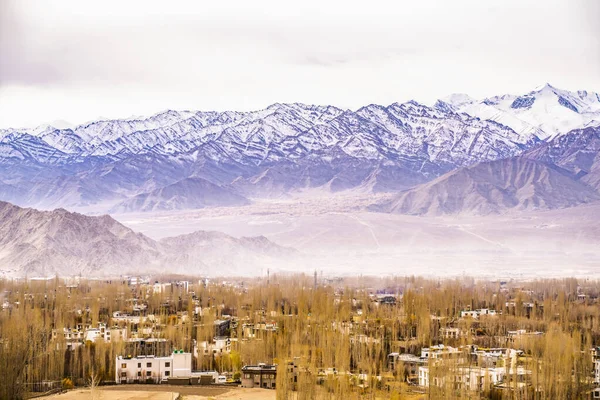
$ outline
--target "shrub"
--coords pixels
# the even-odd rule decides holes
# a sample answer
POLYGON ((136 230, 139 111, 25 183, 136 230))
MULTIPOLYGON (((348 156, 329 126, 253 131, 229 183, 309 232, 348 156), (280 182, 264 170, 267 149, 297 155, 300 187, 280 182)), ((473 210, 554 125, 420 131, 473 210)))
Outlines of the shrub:
POLYGON ((75 388, 74 387, 74 385, 71 379, 69 378, 63 378, 61 381, 61 385, 63 389, 67 390, 75 388))

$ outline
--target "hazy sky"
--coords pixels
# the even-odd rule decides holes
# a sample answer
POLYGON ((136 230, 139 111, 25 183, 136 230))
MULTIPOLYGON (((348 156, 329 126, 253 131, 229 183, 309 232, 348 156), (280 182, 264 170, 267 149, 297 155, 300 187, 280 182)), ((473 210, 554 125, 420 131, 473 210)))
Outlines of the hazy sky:
POLYGON ((238 110, 259 109, 275 102, 299 102, 329 104, 351 108, 371 103, 387 104, 414 99, 427 103, 453 92, 466 92, 477 98, 502 93, 525 93, 546 82, 565 89, 600 90, 600 0, 533 0, 347 1, 303 0, 292 6, 287 1, 78 1, 0 0, 0 127, 34 126, 62 120, 77 124, 101 117, 111 118, 146 115, 166 109, 238 110))

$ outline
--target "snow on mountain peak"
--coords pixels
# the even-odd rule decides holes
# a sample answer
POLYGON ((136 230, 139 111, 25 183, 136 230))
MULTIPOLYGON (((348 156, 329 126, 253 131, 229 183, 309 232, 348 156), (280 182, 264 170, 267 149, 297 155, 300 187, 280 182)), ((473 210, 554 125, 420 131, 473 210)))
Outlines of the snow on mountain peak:
POLYGON ((542 139, 550 138, 590 124, 593 121, 600 121, 600 98, 598 94, 585 91, 573 92, 557 88, 548 83, 546 83, 525 94, 519 95, 508 94, 496 96, 479 101, 461 101, 464 97, 460 95, 451 95, 435 105, 439 109, 450 108, 454 111, 464 113, 483 119, 488 119, 509 127, 522 135, 535 135, 542 139))
POLYGON ((545 138, 600 120, 600 101, 597 94, 583 91, 569 92, 546 85, 539 90, 519 95, 503 95, 479 101, 463 94, 450 95, 430 106, 412 100, 387 106, 372 104, 354 111, 327 105, 312 105, 300 103, 277 103, 258 111, 184 111, 166 110, 146 118, 95 121, 68 130, 45 126, 30 130, 0 130, 0 172, 0 188, 11 199, 31 205, 86 206, 103 202, 117 204, 138 196, 132 207, 166 188, 174 192, 162 203, 190 205, 189 199, 206 191, 202 188, 190 189, 191 185, 172 185, 192 176, 204 179, 226 191, 249 198, 282 195, 294 190, 326 187, 333 191, 362 187, 375 188, 379 191, 402 190, 456 168, 516 156, 545 138))
POLYGON ((534 88, 533 92, 552 91, 553 91, 557 88, 553 87, 550 83, 544 83, 546 84, 542 84, 534 88))
POLYGON ((456 94, 451 94, 447 96, 440 99, 443 102, 451 105, 456 107, 460 107, 466 104, 469 104, 475 102, 476 100, 470 96, 466 94, 462 93, 454 93, 456 94))

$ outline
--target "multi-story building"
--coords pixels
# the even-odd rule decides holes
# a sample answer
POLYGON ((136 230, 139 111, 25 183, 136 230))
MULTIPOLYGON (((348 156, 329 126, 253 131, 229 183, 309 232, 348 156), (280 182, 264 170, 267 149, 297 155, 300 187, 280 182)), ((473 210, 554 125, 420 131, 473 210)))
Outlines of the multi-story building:
POLYGON ((479 309, 475 310, 469 310, 461 311, 461 318, 463 318, 470 317, 474 319, 478 319, 482 316, 496 316, 497 314, 498 313, 494 310, 490 309, 479 309))
MULTIPOLYGON (((63 336, 68 347, 74 348, 88 341, 94 342, 100 340, 106 342, 127 340, 128 336, 128 332, 127 327, 115 327, 109 328, 105 323, 99 323, 97 328, 93 328, 90 324, 87 325, 79 324, 72 328, 63 328, 62 336, 63 336)), ((59 331, 55 329, 52 332, 52 338, 55 340, 59 338, 59 331)))
POLYGON ((436 374, 431 372, 430 366, 421 366, 418 371, 418 377, 419 385, 423 387, 430 387, 430 385, 442 387, 450 380, 453 388, 458 389, 464 388, 469 390, 480 391, 487 390, 503 381, 506 370, 502 368, 461 367, 455 369, 440 376, 436 376, 436 374))
POLYGON ((412 380, 418 378, 418 370, 419 366, 423 366, 426 362, 426 360, 411 354, 406 354, 392 353, 388 355, 388 365, 389 369, 393 371, 398 369, 402 367, 407 378, 407 379, 412 380))
POLYGON ((125 323, 138 324, 143 323, 147 321, 154 322, 155 320, 154 315, 146 315, 148 316, 140 315, 133 315, 119 311, 114 311, 111 320, 114 323, 118 323, 120 322, 125 323))
POLYGON ((192 362, 192 354, 176 350, 170 356, 164 357, 147 356, 127 357, 120 356, 116 358, 116 372, 115 381, 118 383, 137 383, 146 382, 159 383, 170 378, 185 377, 192 377, 192 372, 191 368, 192 362))
POLYGON ((102 340, 106 342, 125 340, 127 340, 128 336, 128 332, 127 327, 118 327, 108 328, 104 323, 99 323, 97 328, 90 328, 85 330, 85 340, 93 342, 97 340, 102 340))
POLYGON ((246 366, 242 367, 241 386, 245 388, 251 388, 256 387, 272 389, 276 389, 276 383, 277 365, 269 365, 262 363, 255 366, 246 366))
POLYGON ((215 320, 214 322, 215 336, 219 337, 226 336, 231 325, 231 321, 229 320, 215 320))
POLYGON ((458 348, 450 346, 446 346, 442 344, 437 345, 426 348, 421 348, 421 359, 434 359, 452 357, 456 357, 460 356, 463 352, 458 348))
POLYGON ((242 334, 244 338, 255 338, 259 332, 274 332, 278 330, 277 322, 273 321, 268 322, 248 323, 244 323, 242 326, 242 334))
POLYGON ((458 339, 462 337, 467 336, 467 332, 462 330, 461 328, 449 327, 445 328, 440 328, 440 336, 441 336, 446 339, 458 339))
POLYGON ((231 351, 231 338, 224 336, 219 337, 215 337, 212 342, 205 341, 199 342, 195 349, 195 357, 202 355, 208 355, 212 354, 216 355, 229 354, 231 351))

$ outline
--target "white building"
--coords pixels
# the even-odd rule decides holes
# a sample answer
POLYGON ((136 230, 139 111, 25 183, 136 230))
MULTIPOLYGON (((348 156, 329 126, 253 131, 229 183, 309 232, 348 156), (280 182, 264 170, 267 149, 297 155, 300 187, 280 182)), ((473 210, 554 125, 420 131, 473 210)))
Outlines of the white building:
POLYGON ((278 326, 277 322, 273 321, 266 321, 268 322, 246 323, 242 324, 242 335, 246 338, 254 338, 258 336, 260 332, 270 333, 278 331, 278 326))
POLYGON ((114 323, 122 322, 125 323, 138 324, 143 323, 147 321, 154 322, 156 318, 151 314, 146 316, 136 315, 132 315, 118 311, 114 311, 111 321, 114 323))
POLYGON ((444 356, 458 356, 463 352, 459 348, 455 348, 451 346, 446 346, 441 344, 421 349, 421 359, 434 359, 441 358, 444 356))
POLYGON ((467 332, 459 328, 455 328, 450 327, 446 328, 440 328, 440 335, 445 338, 448 339, 457 339, 467 335, 467 332))
POLYGON ((482 316, 496 316, 497 314, 498 313, 494 310, 490 309, 485 309, 469 310, 461 311, 461 318, 463 318, 470 317, 474 319, 478 319, 482 316))
MULTIPOLYGON (((71 347, 75 347, 87 341, 96 342, 94 341, 101 340, 105 342, 127 340, 128 336, 128 331, 126 327, 115 327, 109 328, 103 323, 99 323, 97 328, 93 328, 89 325, 78 324, 75 328, 63 328, 62 334, 65 340, 71 347)), ((59 331, 55 329, 52 332, 52 336, 54 340, 59 339, 59 331)))
POLYGON ((192 361, 192 357, 191 353, 183 353, 183 351, 174 351, 170 356, 166 357, 142 356, 127 358, 120 356, 116 358, 116 372, 115 381, 118 383, 129 383, 148 382, 159 383, 166 380, 171 377, 192 377, 191 369, 192 361))
POLYGON ((507 369, 503 367, 486 368, 480 367, 458 367, 454 368, 449 371, 444 371, 443 376, 437 377, 431 371, 431 366, 421 366, 418 373, 419 386, 428 388, 431 386, 444 387, 448 378, 452 387, 458 389, 464 388, 469 390, 478 391, 487 390, 497 385, 501 385, 505 382, 512 382, 516 381, 518 386, 527 385, 530 381, 531 371, 520 367, 507 369))
POLYGON ((430 387, 430 385, 441 387, 445 385, 447 379, 451 379, 453 388, 464 388, 475 391, 479 390, 482 391, 488 389, 497 384, 501 383, 504 380, 505 368, 460 367, 456 368, 453 375, 440 377, 430 376, 430 366, 421 366, 418 373, 419 385, 423 387, 430 387))
MULTIPOLYGON (((83 341, 84 337, 84 331, 78 327, 72 328, 65 328, 67 327, 63 328, 63 336, 66 341, 83 341)), ((52 334, 53 339, 58 339, 59 335, 59 331, 55 329, 53 329, 52 334)))
POLYGON ((195 356, 197 357, 202 354, 207 355, 213 354, 216 355, 229 354, 231 351, 231 338, 223 336, 221 337, 214 337, 212 342, 204 341, 199 343, 195 350, 195 356))
POLYGON ((508 338, 513 340, 517 339, 521 339, 531 337, 535 337, 542 336, 544 332, 534 331, 528 331, 523 329, 519 329, 519 330, 512 331, 508 331, 507 334, 508 338))
POLYGON ((99 323, 97 328, 89 328, 85 330, 85 341, 90 341, 94 342, 97 340, 102 340, 108 343, 114 341, 127 340, 128 336, 126 327, 119 327, 107 328, 106 324, 99 323))

